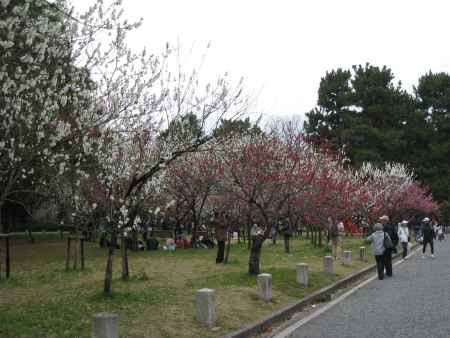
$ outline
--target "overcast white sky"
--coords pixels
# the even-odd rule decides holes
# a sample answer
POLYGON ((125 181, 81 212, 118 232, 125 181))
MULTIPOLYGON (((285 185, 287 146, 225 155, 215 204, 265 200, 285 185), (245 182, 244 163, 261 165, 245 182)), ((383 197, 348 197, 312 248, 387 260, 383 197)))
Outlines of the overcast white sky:
MULTIPOLYGON (((126 16, 132 18, 144 17, 144 24, 132 37, 129 44, 137 49, 144 46, 156 53, 163 49, 165 41, 174 45, 179 41, 186 50, 194 44, 194 49, 200 54, 209 40, 212 44, 206 59, 208 73, 229 71, 236 79, 243 75, 250 91, 258 94, 254 109, 271 116, 291 116, 295 114, 303 114, 315 106, 320 78, 328 71, 338 67, 349 68, 355 64, 369 63, 379 66, 386 65, 392 69, 396 77, 396 81, 401 80, 405 88, 411 91, 419 76, 430 70, 450 72, 450 46, 449 42, 450 24, 450 1, 440 0, 297 0, 122 0, 126 16)), ((72 0, 77 7, 94 0, 72 0)))

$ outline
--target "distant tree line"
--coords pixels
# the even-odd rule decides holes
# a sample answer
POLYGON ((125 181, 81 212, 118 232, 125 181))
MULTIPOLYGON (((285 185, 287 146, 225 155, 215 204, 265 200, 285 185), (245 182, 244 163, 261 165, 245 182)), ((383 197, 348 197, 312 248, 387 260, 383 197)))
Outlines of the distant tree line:
POLYGON ((450 215, 450 74, 429 72, 419 78, 412 94, 403 89, 401 81, 394 82, 395 77, 391 69, 385 66, 380 67, 368 64, 353 66, 351 70, 340 68, 327 72, 320 82, 317 106, 306 114, 305 131, 309 136, 318 140, 326 140, 336 148, 343 148, 352 165, 358 167, 364 162, 370 162, 381 167, 384 162, 397 162, 406 164, 414 170, 418 179, 429 186, 435 199, 440 202, 442 218, 449 222, 450 215))

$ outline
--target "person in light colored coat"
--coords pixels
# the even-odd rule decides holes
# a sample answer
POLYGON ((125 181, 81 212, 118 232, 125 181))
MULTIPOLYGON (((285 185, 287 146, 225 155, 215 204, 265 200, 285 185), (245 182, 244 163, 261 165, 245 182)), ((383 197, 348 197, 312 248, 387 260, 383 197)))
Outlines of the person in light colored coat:
POLYGON ((403 221, 399 223, 398 232, 398 234, 399 240, 402 246, 403 251, 402 254, 403 259, 406 259, 408 249, 409 235, 408 223, 405 219, 403 221))
POLYGON ((373 253, 376 261, 378 276, 379 281, 384 279, 384 254, 385 250, 384 241, 385 233, 384 233, 382 224, 378 223, 374 225, 374 231, 371 235, 367 237, 367 241, 372 243, 373 253))

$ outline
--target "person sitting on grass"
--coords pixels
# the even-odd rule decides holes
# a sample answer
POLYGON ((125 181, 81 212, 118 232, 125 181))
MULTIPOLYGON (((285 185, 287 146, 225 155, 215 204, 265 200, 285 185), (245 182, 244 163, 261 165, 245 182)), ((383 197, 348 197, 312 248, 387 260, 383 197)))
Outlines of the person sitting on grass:
POLYGON ((383 230, 383 225, 377 222, 374 226, 374 231, 371 235, 366 238, 366 241, 372 243, 373 253, 376 261, 378 276, 379 281, 384 279, 384 257, 385 249, 384 242, 385 236, 388 236, 388 234, 385 234, 383 230))
POLYGON ((176 247, 176 244, 174 239, 172 238, 168 238, 166 241, 166 245, 164 246, 163 247, 164 250, 175 251, 176 247))

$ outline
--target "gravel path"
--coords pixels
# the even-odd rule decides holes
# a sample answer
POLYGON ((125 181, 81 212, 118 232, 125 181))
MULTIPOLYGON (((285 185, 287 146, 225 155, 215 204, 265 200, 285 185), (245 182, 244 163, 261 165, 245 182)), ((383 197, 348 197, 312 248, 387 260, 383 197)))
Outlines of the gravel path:
POLYGON ((435 242, 435 259, 427 258, 423 259, 420 253, 415 254, 408 260, 394 267, 394 277, 382 281, 374 280, 325 312, 297 329, 289 338, 311 338, 315 337, 350 338, 405 337, 450 338, 450 240, 441 243, 435 242))

